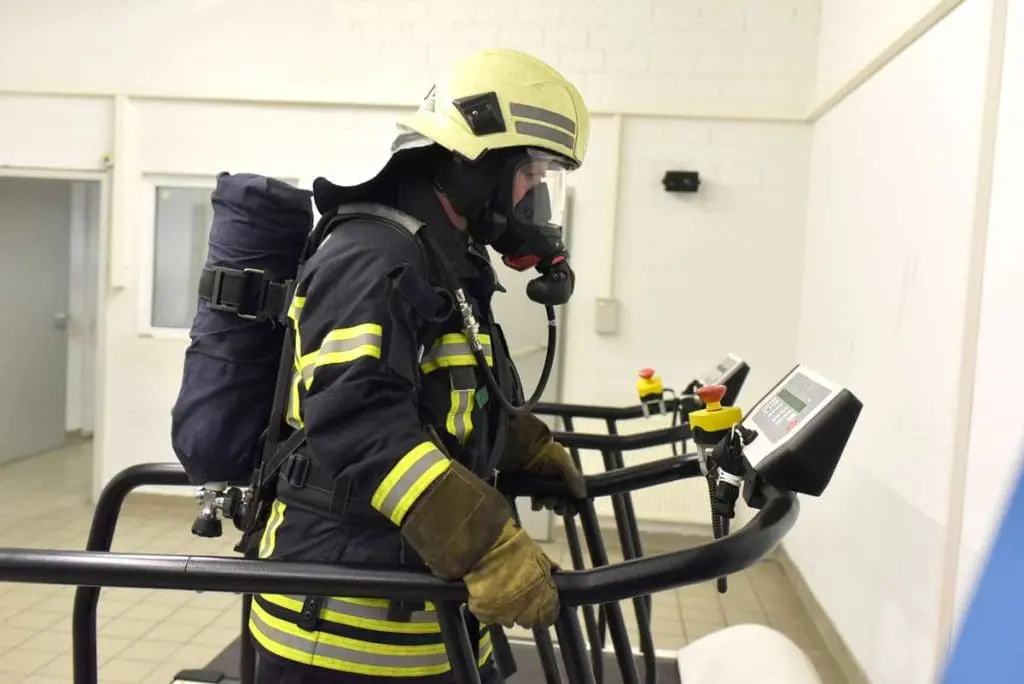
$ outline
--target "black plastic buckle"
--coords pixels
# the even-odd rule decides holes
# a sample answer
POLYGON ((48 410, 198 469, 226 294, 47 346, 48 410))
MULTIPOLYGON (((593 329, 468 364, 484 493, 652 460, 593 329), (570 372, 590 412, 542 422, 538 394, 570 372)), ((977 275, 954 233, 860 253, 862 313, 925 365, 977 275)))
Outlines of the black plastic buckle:
POLYGON ((290 458, 285 470, 285 480, 294 488, 299 489, 305 486, 311 466, 311 461, 306 457, 299 454, 294 454, 290 458))
POLYGON ((388 607, 386 615, 386 621, 395 622, 407 623, 411 621, 413 612, 424 611, 426 607, 425 602, 408 601, 400 600, 393 600, 388 602, 388 607))
POLYGON ((209 309, 234 314, 244 319, 251 320, 258 320, 266 302, 268 283, 264 277, 265 271, 258 269, 248 268, 240 270, 220 267, 214 270, 213 281, 209 301, 209 309), (226 303, 222 298, 223 283, 226 276, 240 277, 245 281, 244 285, 240 290, 240 301, 236 303, 226 303), (249 291, 248 282, 251 275, 260 277, 259 289, 255 309, 255 313, 241 310, 246 295, 249 291))
POLYGON ((320 613, 325 602, 325 598, 320 596, 307 596, 303 604, 299 619, 296 621, 297 626, 306 631, 312 632, 317 630, 320 624, 320 613))

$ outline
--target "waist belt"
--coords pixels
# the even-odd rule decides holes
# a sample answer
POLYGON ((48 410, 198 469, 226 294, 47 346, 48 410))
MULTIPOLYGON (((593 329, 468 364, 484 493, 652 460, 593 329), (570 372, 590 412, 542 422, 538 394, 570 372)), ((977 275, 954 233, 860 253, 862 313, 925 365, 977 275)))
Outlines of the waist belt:
MULTIPOLYGON (((370 519, 368 512, 361 515, 356 511, 348 511, 348 505, 350 486, 347 478, 341 478, 337 480, 304 453, 295 453, 288 457, 278 473, 277 497, 286 503, 310 510, 316 513, 339 519, 353 517, 370 519)), ((378 515, 382 522, 388 522, 378 515)))
MULTIPOLYGON (((277 489, 277 497, 286 503, 340 520, 393 529, 391 523, 371 507, 369 499, 365 500, 365 506, 349 506, 351 483, 348 478, 335 478, 304 453, 299 452, 289 456, 279 470, 277 489)), ((487 485, 494 486, 496 478, 492 477, 480 477, 487 485)))

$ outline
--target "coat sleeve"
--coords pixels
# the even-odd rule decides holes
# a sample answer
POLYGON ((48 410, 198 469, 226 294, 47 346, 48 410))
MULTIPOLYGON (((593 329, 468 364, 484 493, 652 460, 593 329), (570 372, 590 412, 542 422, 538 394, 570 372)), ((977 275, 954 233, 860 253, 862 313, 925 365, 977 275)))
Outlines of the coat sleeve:
POLYGON ((398 527, 415 503, 450 466, 450 459, 436 447, 420 420, 416 400, 419 353, 417 330, 423 323, 398 284, 406 276, 426 285, 412 270, 418 255, 414 244, 403 238, 408 245, 346 240, 346 245, 319 264, 293 303, 293 316, 298 318, 297 355, 299 404, 308 447, 315 461, 335 476, 350 480, 350 496, 370 501, 371 505, 398 527))

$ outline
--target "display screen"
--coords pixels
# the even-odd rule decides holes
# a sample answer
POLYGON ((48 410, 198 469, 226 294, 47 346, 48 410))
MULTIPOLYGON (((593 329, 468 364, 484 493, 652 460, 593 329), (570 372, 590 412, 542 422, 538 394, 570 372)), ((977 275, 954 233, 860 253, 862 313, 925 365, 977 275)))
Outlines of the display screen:
POLYGON ((789 391, 784 388, 779 390, 778 397, 790 407, 799 413, 805 409, 807 405, 804 401, 802 401, 789 391))
POLYGON ((781 386, 758 407, 752 417, 752 422, 765 439, 772 443, 776 443, 791 432, 800 428, 806 416, 829 397, 830 391, 801 373, 797 373, 781 386))

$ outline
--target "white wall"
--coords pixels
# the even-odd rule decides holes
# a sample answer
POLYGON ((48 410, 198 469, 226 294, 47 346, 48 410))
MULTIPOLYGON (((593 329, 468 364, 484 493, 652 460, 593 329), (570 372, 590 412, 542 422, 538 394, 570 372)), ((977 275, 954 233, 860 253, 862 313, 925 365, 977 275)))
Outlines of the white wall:
POLYGON ((521 0, 510 5, 462 0, 347 0, 343 2, 316 0, 286 4, 265 0, 148 0, 143 3, 97 0, 84 4, 61 0, 37 0, 31 3, 6 4, 0 60, 3 88, 29 91, 151 94, 169 96, 408 105, 426 93, 433 73, 461 51, 495 45, 525 48, 557 64, 576 80, 594 111, 719 112, 724 107, 746 115, 765 113, 786 116, 805 104, 813 71, 813 47, 817 0, 784 0, 767 5, 755 1, 685 0, 670 3, 657 0, 521 0))
POLYGON ((832 96, 880 55, 898 43, 904 34, 917 32, 958 4, 963 0, 821 0, 820 26, 814 100, 818 102, 832 96))
MULTIPOLYGON (((864 411, 826 497, 803 500, 801 520, 786 541, 787 549, 873 684, 924 684, 930 681, 943 644, 941 605, 947 579, 946 548, 962 393, 961 359, 969 301, 972 250, 976 239, 979 182, 984 171, 983 134, 993 3, 989 0, 968 0, 815 123, 812 137, 807 245, 797 352, 801 361, 848 385, 865 403, 864 411)), ((882 49, 870 32, 821 52, 823 69, 867 61, 882 49)), ((822 26, 858 26, 888 21, 875 5, 825 4, 822 26)))
MULTIPOLYGON (((771 3, 628 0, 548 2, 528 0, 510 7, 456 0, 441 3, 389 2, 360 1, 293 4, 154 0, 136 4, 42 0, 2 14, 6 39, 0 43, 0 90, 118 96, 110 147, 115 151, 102 429, 97 485, 133 462, 173 459, 169 445, 169 412, 177 390, 185 341, 182 333, 167 336, 145 329, 150 228, 143 219, 149 181, 174 175, 211 176, 222 170, 253 171, 308 181, 318 174, 340 181, 364 179, 382 163, 393 133, 392 118, 400 108, 417 104, 437 71, 459 52, 491 44, 522 48, 550 61, 578 83, 595 115, 590 157, 576 177, 575 254, 579 290, 567 312, 565 400, 610 403, 632 402, 636 368, 654 364, 669 382, 680 387, 728 350, 741 354, 754 365, 746 397, 764 389, 792 362, 803 230, 808 129, 797 121, 807 108, 813 77, 817 2, 798 0, 771 3), (742 302, 757 281, 770 277, 784 293, 774 311, 750 311, 763 326, 757 336, 745 335, 733 314, 711 308, 690 294, 716 262, 744 267, 721 285, 726 303, 742 302), (601 338, 593 333, 593 298, 612 295, 621 299, 623 324, 617 337, 601 338), (707 185, 694 197, 669 197, 659 184, 666 169, 697 169, 707 185), (59 46, 40 55, 39 45, 59 46)), ((638 512, 647 518, 676 520, 686 516, 668 490, 638 497, 638 512)), ((45 145, 21 150, 18 163, 45 166, 45 145)), ((694 515, 706 522, 703 503, 694 515)))
MULTIPOLYGON (((596 268, 580 272, 567 326, 566 391, 568 401, 620 405, 635 403, 635 376, 640 367, 654 367, 668 385, 678 390, 730 351, 742 355, 753 367, 738 404, 747 408, 794 365, 807 182, 808 129, 803 125, 730 122, 685 122, 645 119, 630 122, 624 129, 614 291, 622 305, 619 335, 606 337, 592 334, 595 298, 600 295, 604 274, 596 268), (699 169, 706 183, 697 196, 664 193, 659 180, 668 168, 699 169), (768 307, 750 297, 766 282, 771 283, 771 301, 768 307)), ((709 516, 704 482, 695 480, 654 487, 632 496, 638 515, 648 520, 706 523, 709 516)), ((577 239, 574 255, 579 264, 601 264, 607 244, 577 239)), ((620 431, 627 433, 669 426, 668 420, 649 419, 625 422, 620 431)), ((631 455, 627 463, 643 462, 672 455, 669 447, 631 455)), ((578 420, 577 430, 605 432, 603 424, 578 420)), ((606 500, 598 500, 598 512, 610 514, 612 505, 606 500)), ((601 470, 599 454, 593 453, 593 471, 601 470)), ((588 229, 581 222, 578 238, 588 229)))
POLYGON ((957 618, 961 617, 973 593, 973 587, 983 568, 1019 468, 1024 438, 1019 398, 1024 395, 1024 368, 1019 360, 1024 344, 1024 322, 1018 314, 1024 286, 1024 269, 1020 263, 1024 250, 1024 195, 1019 190, 1024 171, 1024 6, 1019 2, 1008 2, 1004 58, 982 294, 970 442, 967 462, 956 596, 957 618))

